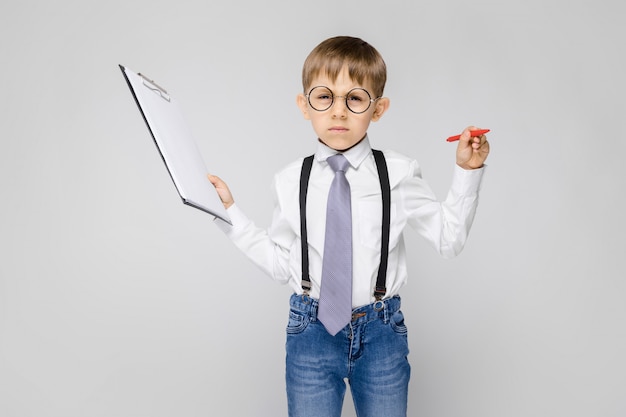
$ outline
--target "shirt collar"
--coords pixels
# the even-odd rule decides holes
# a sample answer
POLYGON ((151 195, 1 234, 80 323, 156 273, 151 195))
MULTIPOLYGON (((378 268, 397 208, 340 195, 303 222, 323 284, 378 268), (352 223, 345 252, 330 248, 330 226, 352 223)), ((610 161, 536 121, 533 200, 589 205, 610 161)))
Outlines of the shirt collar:
MULTIPOLYGON (((362 162, 366 159, 371 152, 371 148, 367 134, 360 142, 343 153, 344 157, 348 160, 352 168, 357 169, 362 162)), ((340 152, 337 151, 329 147, 320 141, 319 140, 315 155, 315 159, 319 162, 325 161, 327 158, 340 152)))

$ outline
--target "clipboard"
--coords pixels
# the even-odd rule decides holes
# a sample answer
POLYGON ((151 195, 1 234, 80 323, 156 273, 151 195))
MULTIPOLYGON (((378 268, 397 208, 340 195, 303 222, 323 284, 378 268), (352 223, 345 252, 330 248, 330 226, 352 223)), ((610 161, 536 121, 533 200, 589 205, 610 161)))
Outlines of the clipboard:
POLYGON ((126 67, 119 65, 142 115, 179 195, 185 204, 208 213, 228 223, 232 224, 217 192, 207 178, 208 170, 175 99, 160 86, 140 73, 136 73, 126 67))

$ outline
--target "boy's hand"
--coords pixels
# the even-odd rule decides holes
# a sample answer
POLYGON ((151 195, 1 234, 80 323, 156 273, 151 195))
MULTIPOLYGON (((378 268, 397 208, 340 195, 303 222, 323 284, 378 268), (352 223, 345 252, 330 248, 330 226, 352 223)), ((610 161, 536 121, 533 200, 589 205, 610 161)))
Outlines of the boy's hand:
POLYGON ((225 208, 227 209, 234 204, 234 200, 232 195, 226 183, 220 178, 214 175, 208 174, 208 178, 215 188, 225 208))
POLYGON ((472 138, 470 135, 470 131, 478 129, 474 126, 470 126, 463 131, 459 140, 456 153, 456 163, 462 168, 468 170, 480 168, 482 167, 489 153, 490 147, 485 135, 478 136, 472 138))

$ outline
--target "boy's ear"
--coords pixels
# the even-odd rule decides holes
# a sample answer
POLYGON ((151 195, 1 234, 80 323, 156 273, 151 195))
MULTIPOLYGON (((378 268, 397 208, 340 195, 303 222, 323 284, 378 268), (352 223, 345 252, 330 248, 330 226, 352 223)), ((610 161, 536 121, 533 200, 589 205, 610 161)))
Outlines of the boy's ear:
POLYGON ((375 106, 374 112, 373 112, 371 120, 375 122, 379 120, 388 109, 390 105, 390 101, 389 98, 383 97, 376 101, 375 106))
POLYGON ((298 93, 296 100, 297 104, 306 120, 310 120, 308 104, 307 100, 304 94, 300 93, 299 95, 298 93))

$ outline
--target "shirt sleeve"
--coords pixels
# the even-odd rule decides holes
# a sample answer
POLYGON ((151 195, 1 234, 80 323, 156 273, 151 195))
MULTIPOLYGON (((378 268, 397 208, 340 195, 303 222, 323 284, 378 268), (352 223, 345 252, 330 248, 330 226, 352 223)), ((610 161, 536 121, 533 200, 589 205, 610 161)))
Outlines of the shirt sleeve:
POLYGON ((286 283, 289 279, 289 250, 293 243, 295 236, 284 215, 278 196, 275 179, 273 190, 274 194, 275 206, 272 223, 269 230, 257 227, 251 219, 234 203, 227 211, 233 226, 217 218, 214 222, 238 248, 255 264, 273 279, 281 283, 286 283))
POLYGON ((403 198, 408 224, 429 242, 439 254, 446 258, 451 258, 459 254, 463 249, 473 222, 477 206, 480 187, 485 167, 473 170, 465 170, 455 165, 451 187, 444 201, 438 201, 429 186, 422 178, 420 168, 414 160, 405 179, 400 186, 403 198))

